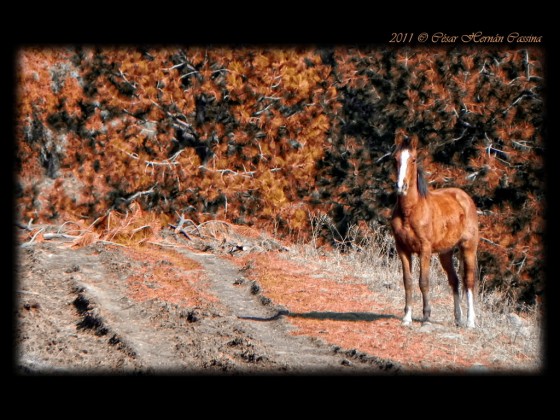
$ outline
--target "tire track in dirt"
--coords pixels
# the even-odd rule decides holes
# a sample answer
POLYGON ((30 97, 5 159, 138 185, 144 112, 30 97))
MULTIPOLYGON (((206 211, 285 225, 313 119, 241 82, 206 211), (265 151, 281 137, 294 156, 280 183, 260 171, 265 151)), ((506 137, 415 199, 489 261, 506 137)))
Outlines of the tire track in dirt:
MULTIPOLYGON (((71 312, 76 326, 76 330, 83 342, 83 351, 107 353, 107 365, 98 368, 110 371, 117 366, 112 366, 113 353, 121 353, 120 357, 128 359, 126 366, 134 366, 133 370, 140 371, 175 369, 180 366, 188 365, 187 361, 178 358, 174 352, 173 343, 167 332, 154 327, 143 306, 131 301, 126 295, 125 275, 118 276, 114 271, 109 269, 96 254, 106 252, 104 246, 96 249, 86 248, 71 250, 62 245, 49 244, 36 247, 31 251, 35 260, 28 277, 35 278, 38 270, 47 273, 46 280, 51 291, 42 290, 43 299, 52 298, 60 301, 60 292, 65 289, 68 294, 65 305, 60 304, 66 312, 71 312), (105 338, 105 350, 91 340, 91 334, 105 338)), ((65 366, 61 366, 61 370, 76 371, 98 369, 88 365, 82 365, 70 354, 65 366)), ((42 365, 47 367, 52 360, 48 355, 42 365)), ((47 313, 43 310, 43 316, 60 316, 52 312, 47 313)), ((26 287, 34 288, 37 284, 30 284, 26 287)), ((64 337, 59 337, 62 342, 64 337)))
POLYGON ((310 337, 290 335, 292 327, 272 303, 265 304, 254 283, 244 279, 240 270, 225 259, 213 254, 204 254, 177 247, 173 251, 201 264, 207 277, 208 291, 219 300, 200 307, 182 307, 157 298, 139 302, 131 297, 127 279, 145 270, 146 262, 134 260, 119 248, 96 244, 73 250, 66 243, 35 243, 19 252, 17 276, 18 300, 16 308, 18 323, 16 338, 17 368, 20 372, 33 374, 70 373, 227 374, 373 374, 398 372, 398 365, 353 351, 346 352, 310 337))
POLYGON ((289 334, 294 328, 282 316, 288 312, 269 303, 265 297, 258 295, 258 285, 243 278, 239 269, 224 259, 212 254, 194 252, 183 249, 179 252, 202 265, 207 273, 213 292, 227 308, 224 315, 234 324, 239 324, 247 334, 267 348, 268 357, 285 367, 286 371, 315 374, 328 373, 379 373, 382 369, 392 373, 398 370, 398 365, 353 351, 337 353, 338 349, 320 342, 316 339, 304 336, 296 336, 289 334))

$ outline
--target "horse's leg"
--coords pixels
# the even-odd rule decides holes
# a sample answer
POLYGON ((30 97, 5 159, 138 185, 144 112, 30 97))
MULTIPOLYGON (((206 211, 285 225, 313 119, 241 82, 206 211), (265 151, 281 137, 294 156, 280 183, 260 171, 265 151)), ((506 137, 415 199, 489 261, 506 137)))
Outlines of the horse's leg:
POLYGON ((429 323, 429 319, 431 314, 431 307, 429 293, 430 286, 429 284, 429 280, 431 257, 431 248, 425 246, 420 254, 420 275, 419 284, 423 299, 423 323, 429 323))
POLYGON ((449 252, 438 255, 443 268, 447 275, 449 284, 452 288, 453 292, 454 304, 454 309, 455 321, 456 325, 460 325, 462 318, 462 313, 460 304, 459 285, 459 279, 453 265, 453 251, 449 251, 449 252))
POLYGON ((400 258, 402 264, 403 276, 403 280, 405 291, 405 301, 404 316, 402 320, 402 325, 407 325, 411 324, 412 320, 412 277, 411 270, 412 256, 411 252, 403 249, 397 245, 397 251, 400 258))
POLYGON ((474 328, 475 326, 474 296, 476 265, 476 245, 466 243, 461 246, 463 257, 464 269, 463 282, 464 288, 466 291, 468 310, 467 311, 467 328, 474 328))

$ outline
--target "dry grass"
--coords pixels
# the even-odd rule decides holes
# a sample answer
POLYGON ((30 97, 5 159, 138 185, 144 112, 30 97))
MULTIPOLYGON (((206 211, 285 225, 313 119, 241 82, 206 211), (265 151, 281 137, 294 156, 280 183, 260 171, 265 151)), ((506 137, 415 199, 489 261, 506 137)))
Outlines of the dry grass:
MULTIPOLYGON (((412 327, 402 327, 400 320, 403 314, 404 296, 400 262, 394 252, 394 239, 386 226, 355 226, 333 247, 320 246, 320 231, 326 227, 334 231, 334 226, 326 214, 312 217, 311 242, 292 245, 287 252, 271 252, 270 249, 287 249, 267 246, 262 232, 237 227, 223 222, 207 223, 193 227, 200 240, 207 241, 263 245, 243 247, 246 251, 226 256, 244 270, 246 276, 259 282, 263 293, 275 303, 285 306, 290 314, 289 321, 298 328, 294 333, 317 337, 331 344, 393 360, 410 370, 446 372, 458 372, 482 365, 488 372, 509 372, 536 373, 543 367, 542 307, 526 307, 520 312, 508 293, 479 288, 475 303, 477 312, 477 327, 474 331, 454 326, 452 293, 437 257, 433 257, 431 274, 432 328, 422 327, 419 321, 422 303, 418 287, 414 291, 413 322, 412 327)), ((112 212, 94 228, 80 222, 68 222, 61 226, 37 225, 19 233, 23 245, 48 239, 48 235, 63 236, 71 246, 82 246, 98 241, 116 243, 134 260, 143 262, 143 266, 128 281, 132 297, 140 301, 155 298, 189 307, 202 306, 217 299, 208 293, 203 270, 198 264, 171 250, 153 246, 151 242, 167 221, 160 221, 152 213, 144 213, 136 206, 127 214, 112 212)), ((416 258, 413 265, 414 277, 418 277, 418 263, 416 258)))
MULTIPOLYGON (((314 335, 334 344, 366 352, 398 361, 409 368, 453 372, 481 365, 490 372, 513 372, 534 373, 543 368, 543 340, 541 307, 532 307, 516 313, 516 305, 498 291, 479 290, 475 302, 477 313, 477 329, 471 330, 454 326, 452 293, 437 257, 433 256, 431 274, 432 328, 420 327, 421 297, 418 287, 414 292, 413 325, 410 329, 400 325, 404 304, 404 294, 400 262, 393 252, 394 244, 390 231, 384 226, 351 228, 347 237, 336 248, 320 247, 313 234, 311 242, 293 246, 288 253, 272 253, 240 259, 240 263, 253 267, 248 273, 261 283, 264 293, 275 302, 286 306, 292 315, 289 321, 298 327, 298 334, 314 335)), ((330 223, 327 216, 314 219, 313 225, 318 233, 321 223, 330 223)), ((414 277, 418 279, 419 269, 416 257, 413 266, 414 277)), ((463 312, 466 313, 466 304, 463 298, 463 312)))
POLYGON ((203 307, 209 302, 216 302, 217 298, 207 292, 208 286, 205 272, 200 264, 173 250, 151 245, 143 246, 130 246, 123 249, 124 253, 133 261, 141 262, 141 267, 134 270, 134 274, 127 278, 130 296, 137 301, 144 301, 156 299, 186 307, 203 307))

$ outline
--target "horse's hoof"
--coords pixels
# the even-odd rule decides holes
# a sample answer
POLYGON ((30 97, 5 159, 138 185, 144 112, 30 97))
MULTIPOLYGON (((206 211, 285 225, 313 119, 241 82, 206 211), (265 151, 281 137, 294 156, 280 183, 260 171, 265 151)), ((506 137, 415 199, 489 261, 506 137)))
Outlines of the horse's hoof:
POLYGON ((411 320, 402 320, 401 325, 404 326, 411 326, 412 322, 411 320))

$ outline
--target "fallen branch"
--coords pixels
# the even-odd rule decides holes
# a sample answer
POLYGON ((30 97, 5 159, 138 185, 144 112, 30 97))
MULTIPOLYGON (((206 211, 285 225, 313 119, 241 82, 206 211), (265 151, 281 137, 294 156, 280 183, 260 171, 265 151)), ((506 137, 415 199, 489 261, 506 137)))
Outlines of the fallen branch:
POLYGON ((182 233, 188 240, 192 241, 192 239, 187 232, 186 232, 182 229, 180 229, 177 225, 169 224, 169 225, 175 232, 176 233, 182 233))
POLYGON ((145 243, 162 247, 179 248, 184 248, 183 246, 170 244, 168 243, 160 242, 148 241, 145 243))
POLYGON ((62 228, 66 225, 69 224, 73 224, 78 226, 79 227, 78 231, 81 232, 83 231, 82 226, 76 222, 72 221, 66 221, 59 227, 57 233, 61 233, 62 228))
POLYGON ((32 230, 29 225, 26 225, 20 222, 16 222, 18 221, 14 222, 14 225, 20 228, 28 231, 32 231, 32 230))
POLYGON ((133 230, 130 236, 132 237, 133 235, 142 230, 148 228, 152 229, 152 226, 148 225, 144 225, 144 226, 139 227, 133 230))
POLYGON ((233 225, 230 224, 230 223, 220 220, 210 220, 199 224, 198 227, 201 227, 207 224, 215 223, 219 223, 223 224, 232 229, 233 229, 233 225))
POLYGON ((81 236, 70 235, 66 234, 58 233, 45 233, 42 237, 46 240, 59 239, 64 239, 75 240, 80 238, 81 236))
POLYGON ((95 243, 100 243, 104 244, 117 246, 122 247, 126 247, 124 248, 128 247, 125 245, 110 241, 102 240, 96 240, 95 243))
POLYGON ((190 219, 185 219, 183 214, 180 215, 176 212, 180 219, 179 221, 178 228, 176 229, 181 229, 184 224, 186 223, 190 223, 196 230, 199 237, 201 237, 203 236, 200 231, 196 223, 190 219))
POLYGON ((38 230, 29 241, 22 244, 21 243, 21 247, 24 247, 29 245, 33 243, 35 239, 38 235, 46 230, 46 228, 44 227, 38 230))

